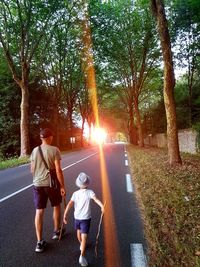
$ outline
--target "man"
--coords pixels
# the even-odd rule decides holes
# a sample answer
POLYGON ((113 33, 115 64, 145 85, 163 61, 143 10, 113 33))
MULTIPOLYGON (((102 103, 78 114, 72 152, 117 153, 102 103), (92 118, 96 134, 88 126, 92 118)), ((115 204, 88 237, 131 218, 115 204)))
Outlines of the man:
POLYGON ((35 225, 37 240, 37 244, 35 250, 37 252, 43 252, 44 248, 46 245, 46 241, 43 240, 42 232, 43 226, 44 209, 46 208, 48 197, 50 201, 53 208, 53 215, 54 231, 52 239, 58 239, 61 231, 60 225, 61 213, 61 207, 62 197, 66 194, 63 174, 60 163, 61 157, 59 149, 56 147, 51 145, 53 138, 53 134, 51 130, 47 128, 40 131, 40 138, 42 142, 41 146, 42 153, 47 165, 50 170, 55 169, 59 183, 58 188, 54 188, 50 187, 50 178, 49 171, 45 165, 38 147, 34 148, 30 157, 31 161, 31 171, 33 175, 33 181, 34 189, 33 187, 34 199, 34 204, 36 209, 35 218, 35 225))

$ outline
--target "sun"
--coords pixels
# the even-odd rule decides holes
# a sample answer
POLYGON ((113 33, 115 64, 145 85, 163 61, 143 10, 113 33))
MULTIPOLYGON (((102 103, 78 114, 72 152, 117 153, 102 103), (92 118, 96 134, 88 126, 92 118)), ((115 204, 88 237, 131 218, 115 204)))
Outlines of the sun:
POLYGON ((105 129, 101 128, 94 128, 92 132, 92 141, 99 144, 103 144, 105 142, 107 134, 105 129))

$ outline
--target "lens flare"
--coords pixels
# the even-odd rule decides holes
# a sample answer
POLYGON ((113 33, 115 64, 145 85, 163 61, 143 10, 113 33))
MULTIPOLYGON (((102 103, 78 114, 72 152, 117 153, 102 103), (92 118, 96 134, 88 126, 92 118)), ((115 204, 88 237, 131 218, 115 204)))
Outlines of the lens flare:
MULTIPOLYGON (((107 201, 106 202, 106 209, 103 222, 104 228, 104 243, 105 267, 121 267, 121 260, 119 250, 119 240, 118 240, 114 214, 112 199, 106 166, 102 146, 99 142, 100 158, 101 177, 102 187, 102 192, 103 202, 107 201)), ((95 71, 93 57, 92 43, 90 31, 90 24, 87 11, 87 7, 85 10, 85 17, 84 15, 82 21, 83 39, 82 37, 83 45, 83 68, 85 73, 86 83, 87 88, 89 93, 90 101, 92 106, 94 119, 96 128, 95 133, 95 140, 104 140, 106 136, 106 131, 99 127, 99 120, 97 100, 96 82, 95 75, 95 71)))
POLYGON ((121 260, 119 250, 119 241, 117 235, 117 228, 116 226, 114 212, 112 200, 112 196, 110 190, 110 188, 106 166, 103 149, 102 150, 102 146, 99 146, 100 158, 101 177, 102 189, 103 201, 105 202, 106 200, 106 206, 104 218, 103 222, 104 228, 104 246, 105 262, 105 266, 108 267, 118 267, 122 266, 121 264, 121 260))
POLYGON ((105 143, 106 138, 107 134, 105 130, 106 129, 100 128, 94 128, 93 132, 92 133, 92 141, 96 143, 101 144, 105 143))

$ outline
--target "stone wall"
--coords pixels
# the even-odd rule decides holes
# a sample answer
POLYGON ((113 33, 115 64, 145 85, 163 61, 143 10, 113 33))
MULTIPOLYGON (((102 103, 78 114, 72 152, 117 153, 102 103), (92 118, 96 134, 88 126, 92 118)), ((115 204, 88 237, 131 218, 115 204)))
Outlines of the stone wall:
MULTIPOLYGON (((197 153, 198 148, 197 147, 197 132, 191 129, 186 129, 178 131, 179 147, 181 152, 185 152, 194 154, 197 153)), ((165 133, 161 133, 163 134, 157 134, 153 136, 150 136, 146 137, 144 141, 146 145, 154 146, 162 148, 165 147, 167 147, 167 137, 165 133)))
POLYGON ((180 151, 185 152, 191 153, 193 154, 197 153, 198 148, 197 147, 197 132, 192 130, 193 129, 185 129, 187 130, 182 130, 178 132, 179 143, 180 151))

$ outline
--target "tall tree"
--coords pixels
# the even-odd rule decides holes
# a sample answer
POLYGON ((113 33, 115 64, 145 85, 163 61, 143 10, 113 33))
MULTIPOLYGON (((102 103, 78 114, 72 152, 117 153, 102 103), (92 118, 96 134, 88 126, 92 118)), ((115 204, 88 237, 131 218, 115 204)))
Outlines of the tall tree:
POLYGON ((146 3, 142 4, 138 1, 120 1, 116 3, 110 2, 94 6, 94 10, 98 9, 100 15, 96 18, 94 14, 93 23, 94 33, 96 28, 96 34, 94 34, 97 50, 99 50, 99 54, 104 64, 110 65, 110 74, 115 73, 115 82, 120 86, 115 86, 115 89, 119 94, 129 115, 130 142, 134 142, 135 122, 138 130, 139 143, 140 147, 144 145, 143 141, 142 120, 140 108, 140 104, 143 92, 147 89, 149 80, 151 79, 152 71, 155 68, 159 54, 157 53, 156 35, 154 32, 154 22, 151 15, 148 11, 149 7, 146 3))
POLYGON ((27 156, 30 152, 29 129, 29 90, 31 66, 32 66, 34 57, 39 47, 41 44, 43 57, 50 40, 51 33, 63 11, 57 12, 59 8, 61 8, 59 3, 54 1, 42 2, 28 0, 22 1, 17 0, 13 1, 2 0, 0 4, 0 41, 4 51, 4 54, 8 64, 14 80, 21 89, 21 117, 20 124, 21 146, 21 151, 20 156, 27 156))
POLYGON ((181 164, 181 159, 179 149, 178 136, 177 123, 176 114, 176 110, 174 98, 174 91, 175 81, 173 63, 172 57, 171 44, 167 21, 165 11, 164 4, 162 0, 151 0, 152 6, 153 11, 157 21, 158 30, 160 38, 163 57, 164 65, 164 86, 163 90, 167 121, 167 135, 168 145, 169 161, 171 165, 177 164, 181 164))
POLYGON ((57 134, 56 140, 59 147, 59 129, 60 127, 58 118, 63 109, 69 122, 70 130, 70 135, 73 136, 73 113, 76 103, 77 92, 78 92, 81 81, 81 77, 80 58, 79 53, 76 42, 77 36, 75 28, 75 24, 72 17, 72 12, 75 8, 75 6, 71 5, 67 16, 63 17, 60 22, 59 27, 55 29, 52 38, 43 66, 43 73, 45 77, 47 87, 51 93, 54 101, 53 117, 54 125, 54 130, 57 134))
POLYGON ((88 88, 86 86, 86 80, 78 94, 78 106, 79 112, 81 116, 82 122, 81 130, 82 134, 81 135, 81 143, 82 147, 84 143, 83 141, 83 137, 85 126, 86 121, 89 127, 89 133, 88 140, 90 144, 91 136, 91 124, 94 123, 94 118, 93 111, 91 103, 89 96, 88 88))

